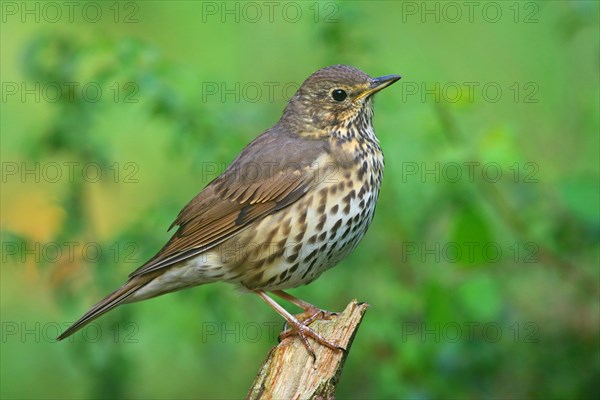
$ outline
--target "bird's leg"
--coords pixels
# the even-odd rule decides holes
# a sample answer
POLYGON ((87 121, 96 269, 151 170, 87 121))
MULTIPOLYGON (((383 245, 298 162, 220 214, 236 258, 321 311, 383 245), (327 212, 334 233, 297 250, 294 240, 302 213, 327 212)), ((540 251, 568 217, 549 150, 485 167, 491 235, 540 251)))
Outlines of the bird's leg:
POLYGON ((313 305, 287 293, 281 290, 271 292, 275 295, 288 301, 302 309, 303 309, 304 313, 300 314, 295 317, 307 325, 317 319, 324 319, 328 320, 333 316, 337 315, 337 313, 324 310, 320 309, 313 305))
MULTIPOLYGON (((316 361, 316 356, 308 340, 308 336, 317 342, 331 349, 344 351, 344 349, 327 341, 327 340, 310 328, 303 322, 300 321, 267 295, 263 290, 256 290, 255 293, 268 304, 283 317, 291 328, 282 333, 287 337, 293 334, 297 334, 300 338, 303 344, 313 359, 313 361, 316 361)), ((311 323, 316 317, 314 318, 309 318, 311 323)), ((316 313, 317 316, 320 313, 316 313)))
MULTIPOLYGON (((306 326, 318 319, 323 319, 327 320, 338 313, 326 311, 319 308, 309 303, 287 293, 281 290, 271 292, 281 298, 282 298, 303 309, 304 313, 294 316, 306 326)), ((279 338, 280 341, 297 333, 294 328, 288 328, 287 321, 283 332, 280 333, 279 338)))

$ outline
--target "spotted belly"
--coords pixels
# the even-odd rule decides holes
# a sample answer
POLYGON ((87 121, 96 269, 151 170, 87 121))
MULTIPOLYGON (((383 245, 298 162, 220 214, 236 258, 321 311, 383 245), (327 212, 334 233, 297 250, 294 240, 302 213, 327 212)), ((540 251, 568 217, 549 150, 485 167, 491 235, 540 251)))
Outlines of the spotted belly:
POLYGON ((366 177, 361 181, 354 176, 332 183, 324 183, 318 188, 289 207, 265 218, 243 234, 239 235, 221 246, 220 253, 229 254, 232 261, 224 268, 227 272, 221 279, 236 283, 248 289, 258 289, 270 291, 292 288, 309 283, 317 278, 325 271, 334 266, 349 254, 358 244, 365 234, 373 218, 380 185, 373 185, 373 180, 366 177))

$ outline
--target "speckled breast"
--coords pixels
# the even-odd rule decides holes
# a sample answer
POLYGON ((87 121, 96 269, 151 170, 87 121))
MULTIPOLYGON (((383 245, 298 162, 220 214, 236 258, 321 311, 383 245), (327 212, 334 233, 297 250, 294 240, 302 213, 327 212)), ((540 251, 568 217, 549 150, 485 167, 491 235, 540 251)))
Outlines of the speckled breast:
POLYGON ((223 279, 237 283, 248 289, 280 290, 307 284, 347 256, 359 243, 373 219, 383 173, 383 156, 377 140, 363 140, 339 141, 333 143, 330 156, 315 166, 315 172, 321 174, 317 186, 294 204, 263 219, 227 244, 233 254, 243 254, 239 263, 232 263, 223 279), (340 162, 341 152, 347 160, 340 162))

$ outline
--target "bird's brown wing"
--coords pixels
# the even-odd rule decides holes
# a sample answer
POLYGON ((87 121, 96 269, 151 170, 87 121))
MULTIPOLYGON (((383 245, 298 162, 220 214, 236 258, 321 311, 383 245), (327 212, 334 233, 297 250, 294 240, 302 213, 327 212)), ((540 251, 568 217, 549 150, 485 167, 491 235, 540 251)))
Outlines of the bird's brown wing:
POLYGON ((259 218, 282 209, 297 201, 319 180, 319 162, 323 159, 325 142, 301 140, 274 128, 260 136, 244 149, 228 169, 219 177, 212 182, 181 211, 172 226, 180 226, 175 234, 156 256, 130 275, 130 279, 120 288, 103 299, 56 339, 61 340, 71 335, 95 319, 126 301, 139 290, 161 274, 161 269, 201 253, 215 246, 246 227, 259 218))
POLYGON ((165 246, 150 260, 131 274, 130 278, 150 273, 197 255, 223 242, 258 219, 287 207, 299 199, 315 184, 318 173, 315 167, 324 154, 324 142, 318 140, 310 141, 292 136, 275 128, 264 133, 247 146, 226 171, 212 182, 183 208, 171 226, 179 226, 178 230, 165 246))

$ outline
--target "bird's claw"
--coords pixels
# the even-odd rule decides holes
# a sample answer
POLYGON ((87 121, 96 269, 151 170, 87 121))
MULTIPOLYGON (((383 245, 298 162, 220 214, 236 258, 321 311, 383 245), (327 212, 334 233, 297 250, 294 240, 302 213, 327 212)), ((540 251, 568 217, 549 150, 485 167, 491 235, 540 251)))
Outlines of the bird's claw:
POLYGON ((344 348, 330 342, 323 337, 308 326, 308 325, 318 319, 323 319, 328 320, 338 314, 314 308, 316 309, 310 309, 299 315, 295 321, 287 321, 284 327, 284 331, 279 334, 279 342, 291 336, 295 335, 299 336, 304 346, 313 359, 313 362, 316 362, 316 356, 314 351, 308 340, 308 337, 325 346, 333 350, 339 350, 345 352, 344 348), (293 326, 288 328, 288 324, 293 326))

